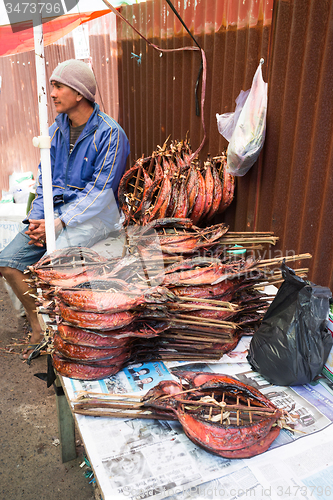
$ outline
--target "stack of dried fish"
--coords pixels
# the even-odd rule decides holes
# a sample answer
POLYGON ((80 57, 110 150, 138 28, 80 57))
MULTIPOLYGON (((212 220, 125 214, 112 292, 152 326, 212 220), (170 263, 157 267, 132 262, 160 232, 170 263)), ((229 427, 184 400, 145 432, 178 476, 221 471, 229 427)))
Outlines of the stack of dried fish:
POLYGON ((139 253, 109 260, 101 258, 90 249, 72 248, 49 255, 30 269, 33 275, 35 287, 41 291, 39 295, 40 304, 54 319, 57 326, 54 342, 53 364, 61 374, 75 378, 86 379, 102 378, 118 372, 126 363, 154 359, 182 359, 186 360, 219 359, 223 353, 234 348, 241 335, 254 332, 268 304, 268 298, 254 289, 255 285, 267 275, 268 262, 261 263, 252 259, 231 261, 220 257, 201 256, 185 258, 179 255, 173 255, 171 264, 167 253, 152 253, 150 259, 143 259, 139 253))
POLYGON ((232 201, 234 196, 235 179, 226 169, 226 156, 222 155, 211 159, 210 157, 202 164, 198 161, 190 161, 192 152, 188 143, 184 141, 173 145, 168 150, 165 146, 151 156, 137 160, 133 167, 125 173, 119 184, 118 195, 120 206, 125 216, 124 225, 135 224, 144 225, 154 220, 167 217, 184 218, 189 218, 196 224, 207 223, 216 215, 225 211, 232 201))
POLYGON ((57 251, 43 259, 30 269, 35 277, 35 286, 41 291, 38 299, 43 310, 48 312, 55 320, 57 327, 53 337, 54 350, 53 355, 54 366, 61 374, 83 379, 103 378, 118 372, 130 358, 133 338, 156 336, 166 325, 152 320, 149 325, 140 320, 145 305, 151 304, 155 306, 168 300, 168 289, 159 287, 142 288, 131 286, 121 279, 113 279, 104 274, 106 278, 102 280, 101 271, 111 265, 117 274, 117 266, 113 266, 114 261, 107 261, 91 250, 80 248, 71 248, 64 251, 57 251), (100 279, 93 280, 98 275, 100 279))

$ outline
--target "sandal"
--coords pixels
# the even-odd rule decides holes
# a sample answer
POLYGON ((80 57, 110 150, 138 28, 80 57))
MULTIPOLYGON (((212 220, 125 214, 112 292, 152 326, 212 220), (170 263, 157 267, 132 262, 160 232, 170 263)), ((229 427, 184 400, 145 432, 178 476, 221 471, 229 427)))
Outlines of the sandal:
POLYGON ((19 356, 20 360, 27 361, 27 364, 30 365, 31 361, 36 358, 40 356, 42 350, 46 350, 49 341, 44 339, 39 343, 37 344, 30 344, 26 346, 26 347, 23 351, 19 356), (31 349, 32 351, 27 358, 23 356, 25 355, 23 354, 27 354, 31 349))

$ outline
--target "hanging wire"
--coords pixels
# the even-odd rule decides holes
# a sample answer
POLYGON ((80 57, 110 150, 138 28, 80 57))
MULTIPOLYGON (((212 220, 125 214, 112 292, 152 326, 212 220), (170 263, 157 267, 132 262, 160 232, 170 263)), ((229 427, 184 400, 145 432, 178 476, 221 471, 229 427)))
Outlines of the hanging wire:
MULTIPOLYGON (((200 50, 202 55, 202 49, 196 40, 191 33, 183 20, 171 2, 171 0, 166 0, 167 3, 173 12, 186 30, 197 46, 200 50)), ((201 58, 201 63, 197 79, 195 86, 195 93, 196 111, 196 115, 200 117, 200 110, 198 94, 198 90, 199 86, 200 78, 203 72, 203 58, 201 58)))
MULTIPOLYGON (((205 100, 206 80, 206 59, 204 50, 200 47, 187 28, 183 22, 182 23, 190 34, 197 46, 191 46, 181 47, 173 49, 163 49, 154 44, 148 40, 116 9, 107 1, 109 0, 103 0, 106 6, 115 14, 128 24, 141 38, 145 40, 147 44, 153 48, 161 53, 164 52, 174 52, 186 50, 187 51, 195 51, 199 50, 201 53, 201 62, 203 79, 201 97, 201 117, 204 134, 203 140, 197 150, 191 155, 190 160, 191 161, 196 157, 202 148, 205 142, 206 138, 206 131, 204 119, 204 104, 205 100)), ((196 90, 198 87, 198 81, 197 79, 196 90)), ((200 69, 198 78, 200 77, 201 69, 200 69)))

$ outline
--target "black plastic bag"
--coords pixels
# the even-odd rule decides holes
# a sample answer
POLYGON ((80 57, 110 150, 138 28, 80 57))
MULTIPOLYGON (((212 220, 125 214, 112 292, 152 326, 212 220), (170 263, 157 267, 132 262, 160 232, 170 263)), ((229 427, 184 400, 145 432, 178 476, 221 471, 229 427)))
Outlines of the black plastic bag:
POLYGON ((332 336, 327 327, 330 300, 332 296, 330 289, 316 285, 297 276, 293 270, 289 268, 283 263, 281 268, 284 281, 267 311, 258 330, 254 334, 250 344, 247 359, 253 370, 259 373, 272 384, 285 386, 302 385, 310 382, 321 372, 330 352, 333 343, 332 336))

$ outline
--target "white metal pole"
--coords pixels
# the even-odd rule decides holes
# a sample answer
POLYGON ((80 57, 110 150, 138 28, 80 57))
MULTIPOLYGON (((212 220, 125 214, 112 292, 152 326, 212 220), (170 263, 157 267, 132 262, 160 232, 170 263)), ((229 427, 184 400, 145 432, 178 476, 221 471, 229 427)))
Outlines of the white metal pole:
POLYGON ((44 213, 46 232, 46 240, 47 254, 55 250, 55 238, 54 215, 51 168, 50 149, 51 142, 48 129, 48 109, 46 89, 46 78, 42 22, 40 18, 40 24, 33 28, 34 33, 35 55, 39 112, 40 134, 39 138, 34 138, 34 145, 40 148, 41 165, 43 189, 44 209, 44 213))

